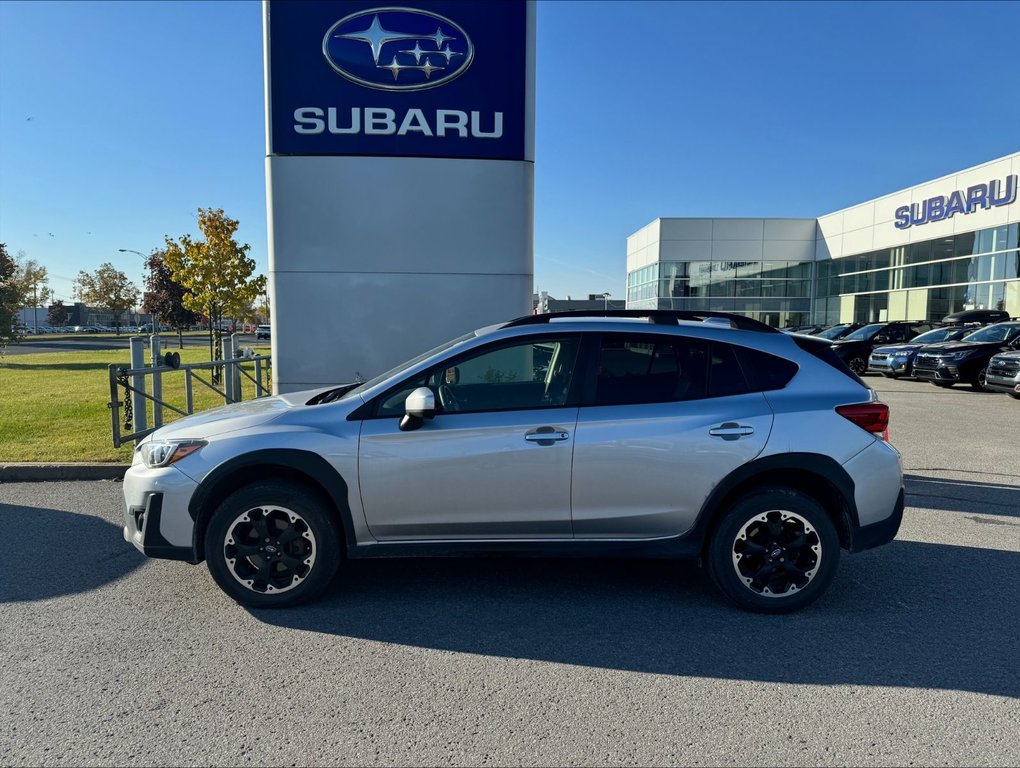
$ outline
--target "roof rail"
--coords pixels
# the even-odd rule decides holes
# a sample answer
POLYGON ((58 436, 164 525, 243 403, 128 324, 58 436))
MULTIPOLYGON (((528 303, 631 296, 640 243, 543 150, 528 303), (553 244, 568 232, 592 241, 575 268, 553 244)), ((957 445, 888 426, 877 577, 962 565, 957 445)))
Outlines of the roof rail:
POLYGON ((647 318, 652 324, 663 325, 676 325, 681 321, 703 321, 708 318, 717 318, 729 320, 732 326, 738 329, 762 332, 779 333, 775 328, 752 318, 732 313, 717 311, 655 310, 625 309, 608 309, 606 310, 582 310, 554 312, 522 316, 503 324, 503 328, 528 325, 545 324, 555 319, 566 318, 647 318))

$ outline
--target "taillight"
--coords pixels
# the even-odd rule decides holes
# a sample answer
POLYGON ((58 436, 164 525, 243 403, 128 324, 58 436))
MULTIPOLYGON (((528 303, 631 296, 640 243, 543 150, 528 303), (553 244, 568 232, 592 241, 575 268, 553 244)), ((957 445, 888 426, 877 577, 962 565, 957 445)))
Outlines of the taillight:
POLYGON ((888 442, 889 406, 880 402, 871 402, 869 403, 855 404, 839 406, 835 409, 839 414, 863 429, 876 435, 888 442))

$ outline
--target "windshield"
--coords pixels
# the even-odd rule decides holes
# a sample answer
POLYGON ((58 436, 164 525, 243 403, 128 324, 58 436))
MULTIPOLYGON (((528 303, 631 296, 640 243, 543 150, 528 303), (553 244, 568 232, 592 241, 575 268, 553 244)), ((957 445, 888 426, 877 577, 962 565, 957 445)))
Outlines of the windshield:
POLYGON ((954 337, 959 333, 959 329, 955 328, 939 328, 924 333, 912 339, 910 343, 917 343, 921 344, 939 342, 954 337))
POLYGON ((961 340, 969 342, 1004 342, 1009 341, 1020 335, 1020 324, 998 324, 983 328, 967 335, 961 340))
POLYGON ((886 326, 880 323, 863 326, 850 334, 842 338, 841 341, 849 341, 868 340, 886 326))
POLYGON ((837 325, 816 334, 819 337, 832 340, 846 329, 848 326, 846 323, 841 325, 837 325))
POLYGON ((347 399, 369 389, 391 377, 395 376, 404 370, 408 369, 430 357, 440 353, 475 337, 477 335, 473 331, 449 341, 396 366, 385 372, 361 384, 345 393, 341 399, 347 399))

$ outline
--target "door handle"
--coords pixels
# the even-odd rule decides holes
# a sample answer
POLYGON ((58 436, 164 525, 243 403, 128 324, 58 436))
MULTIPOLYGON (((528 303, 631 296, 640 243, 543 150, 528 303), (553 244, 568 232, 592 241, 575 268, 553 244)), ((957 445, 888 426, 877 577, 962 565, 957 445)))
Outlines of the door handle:
POLYGON ((540 445, 551 445, 556 442, 568 440, 569 436, 568 432, 549 427, 541 427, 533 431, 529 432, 524 435, 524 440, 536 443, 540 445))
POLYGON ((709 434, 712 436, 721 437, 727 440, 734 440, 744 436, 748 436, 754 434, 754 428, 747 425, 741 425, 735 422, 728 422, 716 427, 709 429, 709 434))

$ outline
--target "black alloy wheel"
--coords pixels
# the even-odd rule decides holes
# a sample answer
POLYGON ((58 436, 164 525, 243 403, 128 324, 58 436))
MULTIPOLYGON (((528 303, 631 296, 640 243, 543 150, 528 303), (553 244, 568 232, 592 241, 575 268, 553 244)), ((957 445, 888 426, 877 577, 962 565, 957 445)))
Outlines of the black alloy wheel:
POLYGON ((853 356, 848 360, 847 365, 853 372, 859 376, 864 375, 867 369, 867 362, 862 356, 853 356))
POLYGON ((341 537, 337 519, 328 500, 311 488, 295 483, 268 481, 241 488, 220 504, 205 531, 205 554, 211 575, 224 592, 243 605, 254 607, 285 607, 311 599, 328 586, 336 572, 341 556, 341 537))
POLYGON ((814 601, 823 593, 834 576, 840 555, 838 534, 830 517, 814 498, 800 491, 788 488, 768 488, 754 491, 737 502, 723 517, 713 531, 708 546, 708 567, 713 581, 726 596, 745 609, 763 613, 783 613, 796 610, 814 601))

